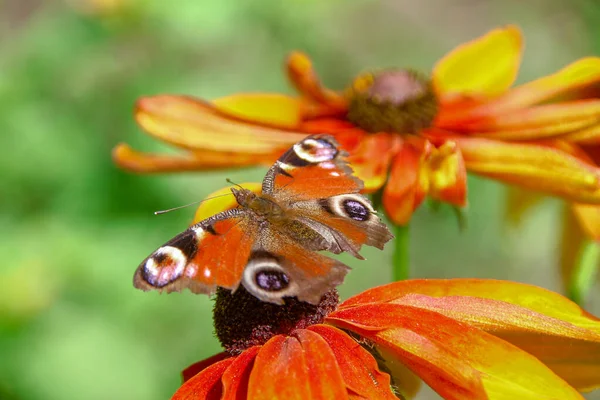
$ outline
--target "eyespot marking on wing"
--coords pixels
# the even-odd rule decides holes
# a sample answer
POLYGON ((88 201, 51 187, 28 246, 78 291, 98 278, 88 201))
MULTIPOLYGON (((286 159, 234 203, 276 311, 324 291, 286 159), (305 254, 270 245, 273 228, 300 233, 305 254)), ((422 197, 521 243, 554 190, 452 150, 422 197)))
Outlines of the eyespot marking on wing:
POLYGON ((298 286, 290 277, 282 266, 280 261, 277 257, 270 253, 261 251, 252 253, 245 268, 242 279, 242 283, 247 290, 255 296, 262 300, 279 304, 283 304, 282 298, 294 296, 298 294, 298 286))
POLYGON ((324 138, 309 138, 297 143, 293 146, 293 150, 287 158, 286 157, 285 163, 298 167, 321 163, 334 160, 337 156, 340 153, 335 144, 324 138))
POLYGON ((330 214, 350 218, 356 221, 363 222, 368 221, 374 217, 375 211, 369 201, 361 195, 357 194, 345 194, 320 200, 321 207, 330 214))
POLYGON ((183 273, 187 263, 188 259, 181 249, 171 246, 164 246, 159 249, 147 259, 141 271, 142 278, 151 285, 157 288, 161 288, 178 279, 183 273))

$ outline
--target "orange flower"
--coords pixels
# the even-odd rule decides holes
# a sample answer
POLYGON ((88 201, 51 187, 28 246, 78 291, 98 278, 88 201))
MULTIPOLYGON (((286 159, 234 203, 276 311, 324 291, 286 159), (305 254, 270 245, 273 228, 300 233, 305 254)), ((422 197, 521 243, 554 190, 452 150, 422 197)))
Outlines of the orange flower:
POLYGON ((553 74, 511 89, 520 65, 523 38, 517 27, 508 26, 490 32, 474 41, 461 45, 440 60, 434 68, 430 79, 410 70, 387 70, 358 76, 346 91, 338 92, 325 88, 320 82, 307 56, 297 52, 290 54, 286 66, 288 76, 301 95, 294 97, 277 94, 239 94, 208 102, 184 96, 163 95, 139 99, 136 111, 137 121, 149 134, 186 150, 186 155, 180 157, 138 153, 122 143, 114 150, 114 158, 121 167, 138 172, 197 170, 264 163, 269 165, 286 148, 309 133, 324 132, 332 134, 351 154, 350 160, 357 174, 365 182, 366 192, 382 189, 384 210, 396 224, 405 225, 426 196, 461 207, 466 205, 466 172, 470 171, 490 178, 564 198, 572 202, 583 226, 593 238, 600 238, 600 173, 597 147, 600 142, 600 97, 592 90, 600 81, 600 58, 592 57, 581 59, 553 74))
POLYGON ((584 312, 575 304, 555 293, 529 285, 491 280, 458 279, 454 280, 408 280, 373 288, 349 299, 335 308, 335 292, 328 293, 314 314, 317 318, 308 323, 305 311, 295 311, 299 304, 292 299, 283 306, 261 303, 243 290, 218 294, 215 308, 217 335, 233 344, 235 355, 223 353, 193 365, 184 371, 184 383, 172 398, 177 400, 222 399, 395 399, 391 384, 397 393, 408 398, 415 395, 421 379, 445 399, 583 399, 577 390, 588 391, 600 387, 600 320, 584 312), (240 348, 241 341, 231 339, 232 331, 246 329, 255 340, 240 348), (285 324, 290 315, 302 315, 298 320, 285 324), (245 317, 253 321, 254 327, 244 327, 245 317), (259 318, 267 314, 268 325, 259 318), (276 322, 270 319, 274 314, 280 317, 276 322), (258 310, 263 304, 270 309, 258 310))

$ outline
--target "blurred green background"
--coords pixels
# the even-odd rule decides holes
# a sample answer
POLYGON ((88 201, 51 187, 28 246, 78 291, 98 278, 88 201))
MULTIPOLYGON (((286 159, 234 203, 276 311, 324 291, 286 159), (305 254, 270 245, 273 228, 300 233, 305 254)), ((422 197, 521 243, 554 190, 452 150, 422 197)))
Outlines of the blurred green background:
MULTIPOLYGON (((0 257, 0 399, 24 400, 35 399, 167 399, 179 385, 179 370, 220 350, 211 330, 211 299, 189 293, 162 295, 132 289, 133 270, 148 253, 186 227, 193 215, 194 207, 157 217, 151 212, 192 202, 225 185, 226 176, 238 182, 262 179, 264 169, 164 176, 135 176, 114 168, 109 152, 116 143, 124 140, 138 149, 172 151, 141 133, 132 119, 132 105, 139 96, 162 93, 182 93, 211 98, 239 91, 291 91, 282 73, 282 59, 293 48, 309 53, 327 85, 342 89, 355 74, 370 68, 396 66, 430 70, 435 61, 455 46, 506 22, 520 24, 528 41, 519 82, 550 73, 581 56, 600 53, 600 4, 595 0, 500 0, 349 1, 289 0, 285 2, 246 1, 80 0, 63 1, 1 0, 0 13, 0 257)), ((547 201, 516 229, 503 223, 503 186, 470 176, 468 229, 460 233, 453 212, 443 207, 436 212, 423 205, 412 222, 412 262, 415 277, 489 277, 530 282, 560 291, 557 252, 562 204, 556 200, 547 201)), ((353 268, 341 290, 343 297, 390 280, 389 253, 366 249, 367 263, 345 258, 353 268)), ((587 307, 600 315, 600 294, 587 307)), ((437 398, 426 389, 418 398, 437 398)))

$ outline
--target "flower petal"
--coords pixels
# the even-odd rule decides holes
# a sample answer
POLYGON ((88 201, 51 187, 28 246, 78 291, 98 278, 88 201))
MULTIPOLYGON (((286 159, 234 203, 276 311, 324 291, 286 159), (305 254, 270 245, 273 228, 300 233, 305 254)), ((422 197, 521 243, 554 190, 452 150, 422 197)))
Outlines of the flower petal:
POLYGON ((197 150, 187 153, 183 156, 178 155, 156 154, 145 153, 136 151, 130 148, 127 144, 121 143, 114 148, 112 153, 114 162, 120 167, 131 172, 142 173, 157 173, 191 171, 204 171, 214 169, 240 167, 259 164, 263 164, 268 165, 276 159, 281 152, 277 151, 272 154, 253 154, 197 150))
POLYGON ((393 302, 432 310, 487 331, 510 342, 535 356, 550 367, 556 373, 578 389, 583 390, 600 387, 600 320, 588 314, 574 303, 560 295, 538 287, 518 283, 490 280, 466 279, 452 280, 417 280, 398 282, 372 289, 350 299, 340 305, 340 310, 347 309, 361 304, 376 302, 393 302))
POLYGON ((186 382, 198 373, 215 363, 224 359, 231 357, 231 355, 225 352, 221 352, 209 358, 195 363, 191 365, 182 371, 183 382, 186 382))
POLYGON ((588 239, 572 209, 571 204, 564 204, 562 215, 562 226, 560 239, 559 241, 560 245, 558 257, 560 262, 560 274, 564 292, 567 292, 572 282, 573 274, 582 248, 584 244, 588 239))
POLYGON ((405 142, 397 153, 393 161, 391 170, 388 181, 384 189, 383 196, 383 205, 386 213, 395 224, 404 225, 409 222, 414 210, 419 206, 425 197, 425 193, 420 190, 418 176, 419 178, 420 161, 423 150, 418 148, 407 142, 405 142))
POLYGON ((520 30, 515 26, 510 25, 503 28, 493 30, 482 37, 461 45, 454 49, 437 63, 433 71, 433 83, 436 91, 442 100, 465 96, 482 97, 492 97, 502 93, 510 87, 516 78, 521 61, 522 39, 520 30))
POLYGON ((497 399, 502 398, 537 399, 582 399, 579 393, 534 357, 507 342, 476 328, 429 310, 397 304, 369 304, 333 312, 327 318, 328 322, 353 331, 387 349, 402 361, 445 399, 497 399))
POLYGON ((138 100, 136 108, 136 119, 139 125, 150 134, 163 141, 185 148, 226 152, 244 152, 260 154, 268 154, 278 151, 282 151, 294 143, 304 138, 305 134, 297 133, 253 124, 238 120, 221 112, 214 106, 209 103, 191 97, 181 96, 159 95, 138 100))
MULTIPOLYGON (((314 373, 318 370, 318 354, 313 353, 318 349, 323 352, 323 347, 328 345, 313 334, 300 334, 301 338, 279 335, 272 338, 263 346, 256 357, 254 367, 251 374, 248 389, 248 399, 330 399, 336 397, 330 397, 330 393, 339 393, 341 383, 339 370, 328 371, 326 375, 314 373), (329 383, 329 372, 333 381, 329 383)), ((327 361, 331 363, 331 358, 327 361)))
POLYGON ((494 115, 520 109, 543 101, 560 94, 573 90, 582 88, 600 82, 600 57, 587 57, 570 64, 556 73, 549 75, 525 84, 512 89, 504 95, 491 102, 481 106, 476 109, 471 111, 471 115, 494 115))
POLYGON ((590 126, 596 125, 600 116, 600 100, 594 99, 563 103, 541 105, 513 111, 507 114, 497 114, 475 120, 454 125, 453 129, 472 133, 477 135, 510 140, 525 140, 555 136, 590 126))
POLYGON ((494 179, 565 198, 574 201, 600 204, 600 169, 599 169, 560 149, 542 145, 510 143, 485 139, 473 138, 455 138, 461 149, 468 170, 494 179))
POLYGON ((542 194, 511 185, 506 188, 506 193, 504 205, 504 220, 509 224, 515 226, 519 226, 524 220, 528 212, 533 208, 541 203, 546 198, 542 194))
MULTIPOLYGON (((218 190, 210 194, 202 201, 195 214, 193 224, 194 224, 210 217, 218 213, 239 206, 231 191, 232 185, 218 190)), ((247 182, 239 185, 246 189, 258 194, 262 192, 262 184, 257 182, 247 182)))
POLYGON ((577 130, 577 131, 562 135, 560 138, 565 141, 583 144, 594 145, 600 144, 600 124, 595 124, 585 129, 577 130))
POLYGON ((219 98, 212 100, 211 103, 221 112, 237 119, 252 123, 293 130, 299 125, 302 119, 303 111, 303 104, 301 100, 297 98, 281 94, 273 93, 242 93, 219 98))
POLYGON ((419 186, 433 199, 452 204, 459 207, 466 207, 467 199, 467 174, 463 158, 460 150, 454 141, 447 141, 439 147, 430 146, 430 151, 422 157, 422 161, 419 170, 419 186))
POLYGON ((221 400, 241 400, 247 398, 249 376, 252 370, 255 358, 260 349, 260 346, 254 346, 249 348, 236 357, 229 367, 225 371, 222 376, 223 392, 221 400))
POLYGON ((234 360, 233 358, 228 358, 211 365, 200 372, 187 381, 176 391, 171 400, 221 400, 222 390, 221 378, 224 372, 234 360))
POLYGON ((312 325, 308 330, 318 333, 329 345, 335 356, 345 383, 350 391, 357 394, 362 398, 367 399, 395 400, 397 399, 391 389, 390 384, 390 376, 380 371, 373 356, 362 347, 346 333, 334 327, 323 325, 312 325))
POLYGON ((304 352, 309 376, 313 377, 311 384, 312 399, 347 399, 348 395, 340 367, 333 352, 329 343, 317 333, 306 329, 299 329, 294 332, 294 336, 298 338, 304 352))
POLYGON ((289 79, 298 91, 312 101, 323 104, 334 110, 343 111, 347 109, 347 103, 345 98, 340 94, 324 87, 321 83, 314 69, 310 58, 305 54, 296 50, 288 56, 286 63, 287 74, 289 79))
POLYGON ((348 160, 351 165, 355 175, 361 179, 364 183, 364 192, 368 193, 375 191, 383 186, 387 180, 388 172, 392 157, 394 156, 399 146, 398 136, 386 133, 379 133, 366 136, 360 143, 357 149, 352 152, 348 160))

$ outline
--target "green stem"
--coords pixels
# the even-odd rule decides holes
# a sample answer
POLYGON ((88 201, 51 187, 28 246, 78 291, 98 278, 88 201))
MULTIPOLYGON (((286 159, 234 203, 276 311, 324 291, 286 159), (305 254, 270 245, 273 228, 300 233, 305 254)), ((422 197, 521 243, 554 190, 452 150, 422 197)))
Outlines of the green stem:
POLYGON ((405 280, 409 278, 410 272, 410 254, 409 250, 410 244, 410 230, 408 225, 406 226, 394 226, 395 244, 393 255, 393 280, 396 281, 405 280))
POLYGON ((569 294, 570 298, 581 306, 586 300, 590 291, 596 282, 596 275, 600 266, 600 244, 593 241, 590 241, 584 244, 580 250, 575 268, 572 275, 569 290, 569 294))

